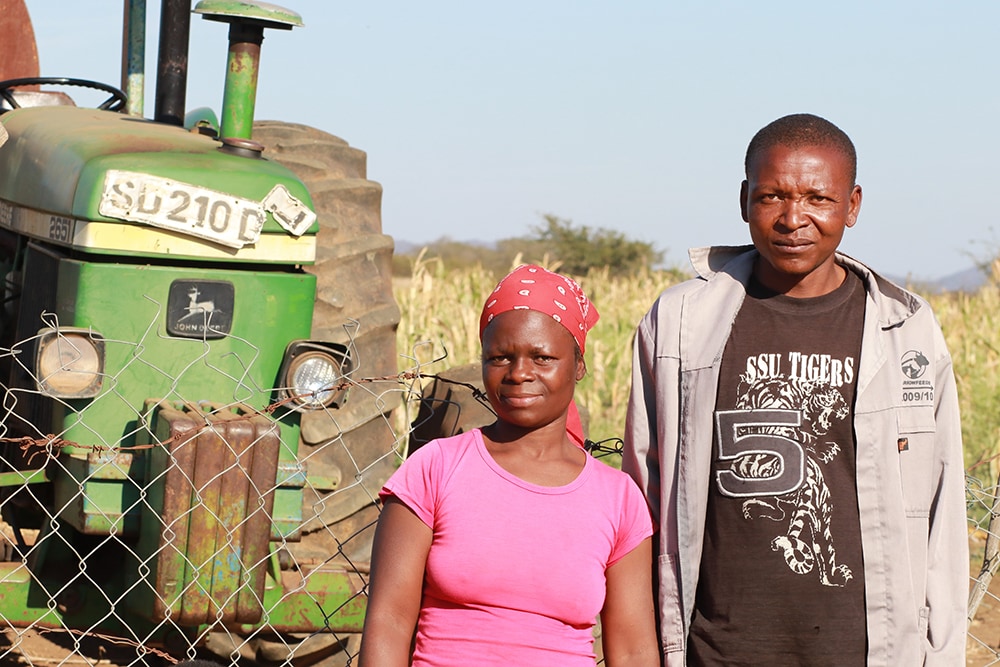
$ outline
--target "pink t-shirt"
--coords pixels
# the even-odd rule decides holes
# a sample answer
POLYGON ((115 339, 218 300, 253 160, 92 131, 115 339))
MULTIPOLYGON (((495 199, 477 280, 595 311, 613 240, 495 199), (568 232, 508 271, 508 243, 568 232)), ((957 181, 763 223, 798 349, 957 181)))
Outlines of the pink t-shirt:
POLYGON ((380 496, 395 495, 434 531, 427 562, 422 604, 418 622, 414 667, 523 666, 593 666, 592 626, 605 601, 605 570, 652 533, 652 522, 642 493, 628 476, 587 456, 584 469, 572 483, 561 487, 537 486, 512 475, 492 460, 478 429, 454 437, 432 441, 413 454, 387 482, 380 496))

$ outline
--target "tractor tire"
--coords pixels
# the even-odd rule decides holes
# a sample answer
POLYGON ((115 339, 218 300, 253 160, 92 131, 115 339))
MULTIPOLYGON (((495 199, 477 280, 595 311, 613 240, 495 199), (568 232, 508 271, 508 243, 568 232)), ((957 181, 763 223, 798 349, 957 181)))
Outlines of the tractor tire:
MULTIPOLYGON (((347 400, 340 408, 302 413, 299 459, 305 462, 310 476, 328 481, 321 489, 308 482, 304 492, 302 540, 286 546, 294 564, 333 563, 350 568, 367 578, 375 522, 378 516, 377 493, 396 467, 398 440, 393 429, 392 411, 401 404, 402 391, 397 380, 396 332, 401 314, 392 294, 392 238, 381 232, 381 186, 366 177, 366 154, 337 137, 308 126, 276 121, 256 121, 252 137, 264 146, 264 157, 286 166, 302 180, 310 192, 319 224, 315 265, 303 267, 318 278, 311 335, 315 339, 347 344, 354 362, 353 380, 365 380, 351 387, 347 400)), ((332 665, 343 664, 343 655, 330 656, 329 642, 316 652, 306 642, 290 647, 284 640, 272 643, 257 640, 258 662, 332 665)), ((356 648, 357 641, 333 627, 337 645, 356 648)))
POLYGON ((483 392, 481 365, 477 362, 449 369, 438 374, 422 391, 417 414, 411 425, 408 453, 412 453, 431 440, 456 435, 494 422, 496 417, 483 392))
MULTIPOLYGON (((434 379, 423 388, 417 414, 411 424, 407 451, 409 455, 431 440, 456 435, 491 424, 496 420, 496 416, 486 397, 482 380, 481 363, 472 363, 454 367, 435 375, 434 379)), ((584 432, 588 433, 589 413, 584 405, 577 404, 584 432)))

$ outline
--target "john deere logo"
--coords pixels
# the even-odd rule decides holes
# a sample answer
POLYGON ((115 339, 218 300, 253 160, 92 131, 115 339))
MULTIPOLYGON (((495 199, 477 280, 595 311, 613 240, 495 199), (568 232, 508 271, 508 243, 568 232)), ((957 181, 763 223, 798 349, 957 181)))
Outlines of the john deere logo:
POLYGON ((230 282, 217 281, 176 280, 171 284, 168 297, 167 330, 172 335, 181 337, 213 339, 222 338, 231 331, 234 306, 234 287, 230 282))
POLYGON ((929 360, 922 352, 914 350, 910 350, 903 355, 901 359, 901 368, 903 373, 909 378, 914 380, 920 378, 926 371, 930 364, 929 360))

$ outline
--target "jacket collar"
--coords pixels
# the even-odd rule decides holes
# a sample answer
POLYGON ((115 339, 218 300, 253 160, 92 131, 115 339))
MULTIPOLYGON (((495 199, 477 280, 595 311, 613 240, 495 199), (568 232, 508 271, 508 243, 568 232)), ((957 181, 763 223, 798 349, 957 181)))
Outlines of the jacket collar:
MULTIPOLYGON (((867 266, 845 254, 837 252, 836 261, 861 277, 869 296, 875 303, 880 327, 887 328, 897 326, 910 317, 921 307, 921 299, 875 272, 867 266)), ((726 273, 746 286, 748 282, 758 253, 752 245, 718 246, 694 248, 689 250, 689 258, 697 276, 708 281, 720 273, 726 273)))

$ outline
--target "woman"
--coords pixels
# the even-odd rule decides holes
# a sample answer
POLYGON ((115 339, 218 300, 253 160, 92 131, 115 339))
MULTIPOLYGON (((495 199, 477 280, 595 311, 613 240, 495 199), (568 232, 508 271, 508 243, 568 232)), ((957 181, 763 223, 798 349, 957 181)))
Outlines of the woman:
POLYGON ((601 614, 605 657, 608 667, 659 665, 651 586, 651 519, 640 491, 626 475, 593 459, 579 445, 583 434, 572 402, 575 385, 585 375, 585 336, 599 315, 574 281, 536 266, 521 266, 501 281, 487 300, 480 322, 484 387, 498 418, 494 424, 454 437, 432 441, 413 454, 387 482, 380 495, 384 503, 374 541, 368 605, 361 650, 362 667, 408 666, 415 627, 413 666, 594 666, 592 630, 597 613, 601 614))

